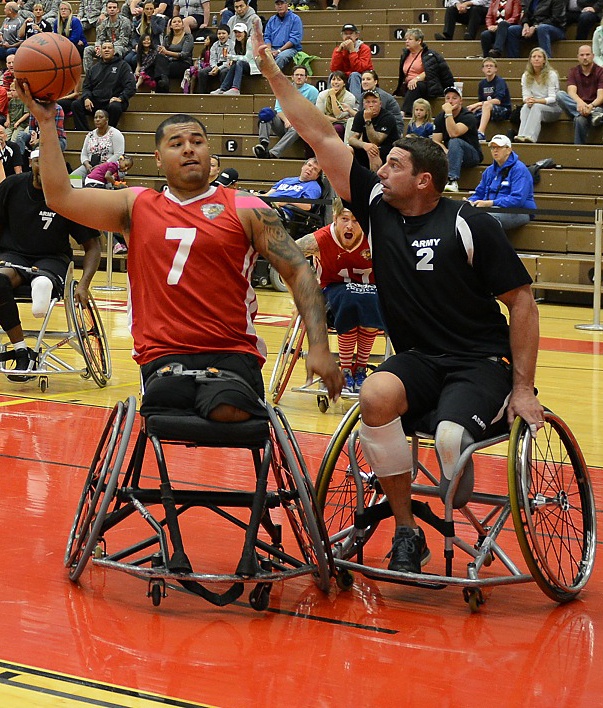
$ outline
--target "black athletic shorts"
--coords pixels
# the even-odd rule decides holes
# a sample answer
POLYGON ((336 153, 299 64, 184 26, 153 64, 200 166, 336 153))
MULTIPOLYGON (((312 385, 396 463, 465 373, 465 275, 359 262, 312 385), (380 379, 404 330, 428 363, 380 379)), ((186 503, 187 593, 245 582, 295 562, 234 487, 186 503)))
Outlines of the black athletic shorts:
POLYGON ((174 354, 161 357, 141 367, 141 371, 145 387, 140 411, 142 416, 149 416, 154 414, 169 415, 193 415, 208 418, 211 411, 221 404, 228 404, 245 411, 256 417, 266 417, 266 410, 257 399, 264 399, 264 386, 258 359, 254 355, 243 353, 224 352, 189 355, 174 354), (211 367, 236 373, 247 382, 253 391, 240 381, 219 378, 197 382, 193 376, 180 375, 160 377, 150 376, 158 369, 171 363, 180 363, 187 370, 204 369, 211 367))
MULTIPOLYGON (((49 277, 53 282, 53 296, 58 297, 62 297, 67 271, 69 266, 70 260, 66 255, 50 256, 28 256, 11 252, 0 252, 0 261, 4 261, 18 265, 30 268, 34 266, 49 273, 49 277)), ((18 271, 25 283, 29 284, 37 276, 18 271)))
POLYGON ((442 355, 438 356, 425 354, 416 350, 411 350, 388 358, 377 370, 395 374, 405 386, 409 410, 401 419, 406 433, 417 431, 433 434, 440 421, 447 420, 463 426, 476 441, 508 431, 505 414, 507 400, 512 388, 512 365, 508 359, 495 357, 472 359, 442 355))

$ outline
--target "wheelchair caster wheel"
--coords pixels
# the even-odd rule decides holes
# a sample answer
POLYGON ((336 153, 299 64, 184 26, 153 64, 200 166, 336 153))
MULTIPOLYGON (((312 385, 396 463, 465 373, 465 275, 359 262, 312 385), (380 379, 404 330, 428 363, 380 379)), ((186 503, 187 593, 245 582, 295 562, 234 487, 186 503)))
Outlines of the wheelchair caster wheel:
POLYGON ((271 588, 271 584, 258 584, 251 592, 249 596, 249 602, 252 608, 257 611, 265 611, 268 607, 271 588))
POLYGON ((463 595, 464 599, 467 603, 472 614, 478 612, 481 605, 485 604, 485 599, 481 590, 479 589, 475 589, 463 588, 463 595))
POLYGON ((317 398, 317 402, 318 408, 321 413, 326 413, 329 407, 329 402, 327 397, 325 396, 318 396, 317 398))
POLYGON ((100 543, 95 546, 93 553, 93 557, 96 559, 101 559, 104 555, 104 551, 103 547, 100 543))
POLYGON ((89 370, 87 369, 80 374, 80 375, 82 379, 87 380, 91 378, 91 374, 89 370))
POLYGON ((342 570, 337 573, 336 578, 336 583, 338 588, 344 591, 348 591, 352 588, 354 581, 353 575, 350 571, 346 570, 342 570))
POLYGON ((150 581, 147 596, 151 598, 153 606, 157 607, 160 605, 162 598, 166 597, 165 586, 165 582, 161 580, 157 580, 153 581, 150 581))
POLYGON ((44 376, 39 378, 39 386, 41 393, 45 393, 48 387, 48 378, 44 376))

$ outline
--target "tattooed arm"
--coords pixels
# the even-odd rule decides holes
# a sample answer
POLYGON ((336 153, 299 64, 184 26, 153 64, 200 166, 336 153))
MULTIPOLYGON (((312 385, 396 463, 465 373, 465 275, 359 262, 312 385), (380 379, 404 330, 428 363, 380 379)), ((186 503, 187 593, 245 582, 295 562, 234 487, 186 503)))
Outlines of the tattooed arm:
MULTIPOLYGON (((246 232, 255 248, 281 275, 292 292, 296 306, 307 328, 309 351, 306 359, 307 381, 311 381, 314 374, 321 377, 330 397, 336 400, 341 392, 343 381, 341 373, 329 349, 325 311, 325 301, 315 276, 302 252, 285 230, 279 218, 271 208, 256 205, 252 208, 238 208, 237 212, 246 232)), ((245 199, 243 192, 238 194, 245 199)), ((256 203, 261 204, 259 198, 256 203)))
POLYGON ((316 256, 320 254, 320 250, 314 233, 310 233, 296 240, 295 243, 305 256, 316 256))

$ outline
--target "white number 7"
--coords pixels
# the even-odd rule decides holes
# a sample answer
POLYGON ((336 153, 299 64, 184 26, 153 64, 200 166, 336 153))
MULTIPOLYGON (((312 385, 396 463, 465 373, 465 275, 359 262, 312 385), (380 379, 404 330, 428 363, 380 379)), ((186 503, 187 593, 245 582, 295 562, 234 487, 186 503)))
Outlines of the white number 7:
POLYGON ((165 236, 165 240, 179 240, 180 242, 167 278, 168 285, 177 285, 182 275, 184 267, 189 256, 191 248, 196 236, 196 228, 171 227, 166 229, 165 236))

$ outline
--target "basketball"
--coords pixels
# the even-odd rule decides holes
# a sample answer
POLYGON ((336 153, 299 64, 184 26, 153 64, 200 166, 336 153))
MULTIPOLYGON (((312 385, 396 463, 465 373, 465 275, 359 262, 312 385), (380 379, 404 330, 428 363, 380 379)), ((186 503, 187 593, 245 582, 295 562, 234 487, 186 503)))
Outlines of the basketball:
POLYGON ((14 75, 20 86, 25 82, 29 85, 32 96, 41 102, 53 102, 73 91, 79 80, 81 73, 81 61, 79 53, 72 42, 64 36, 49 32, 44 32, 35 35, 24 41, 15 55, 14 66, 14 75))

